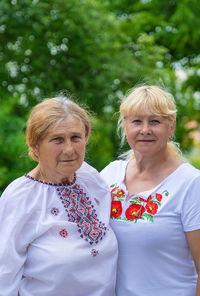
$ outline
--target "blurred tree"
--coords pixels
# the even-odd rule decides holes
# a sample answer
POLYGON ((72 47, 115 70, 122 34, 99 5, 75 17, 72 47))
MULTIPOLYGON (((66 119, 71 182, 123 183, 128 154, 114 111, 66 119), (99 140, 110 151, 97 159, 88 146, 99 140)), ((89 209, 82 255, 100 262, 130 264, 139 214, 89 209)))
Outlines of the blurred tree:
MULTIPOLYGON (((133 45, 132 48, 134 52, 144 57, 145 53, 141 45, 140 40, 151 40, 152 44, 155 44, 151 51, 147 51, 149 61, 162 49, 163 53, 162 57, 157 56, 157 65, 167 73, 162 79, 163 83, 175 97, 177 103, 178 113, 176 136, 176 140, 181 144, 181 148, 185 151, 190 149, 194 143, 189 136, 190 130, 186 128, 186 123, 191 120, 195 120, 200 123, 200 72, 199 68, 200 64, 199 47, 200 43, 199 39, 200 33, 199 2, 198 0, 185 0, 181 1, 175 0, 166 1, 154 0, 137 0, 133 1, 123 0, 102 0, 118 17, 121 21, 124 31, 130 38, 133 45)), ((149 72, 152 65, 149 64, 149 72)))
MULTIPOLYGON (((118 91, 123 85, 127 88, 133 81, 140 66, 135 63, 129 49, 123 46, 128 42, 128 38, 120 29, 120 23, 114 14, 108 12, 104 6, 97 1, 77 0, 65 1, 61 0, 51 1, 34 1, 26 0, 18 1, 14 0, 10 1, 2 0, 0 4, 0 62, 1 124, 2 128, 0 132, 1 170, 1 183, 2 187, 21 174, 29 169, 31 163, 24 155, 25 148, 24 143, 24 127, 29 109, 43 98, 57 95, 61 90, 68 91, 78 98, 78 102, 87 104, 96 114, 103 114, 107 106, 114 110, 118 104, 119 95, 118 91)), ((96 157, 95 165, 98 169, 111 160, 115 153, 116 145, 110 145, 110 151, 102 157, 96 157)), ((101 142, 104 142, 104 134, 101 128, 105 122, 101 121, 93 130, 100 133, 101 142)), ((88 160, 93 164, 94 147, 98 145, 94 140, 90 150, 93 156, 88 156, 88 160)), ((115 133, 109 134, 109 126, 107 135, 116 138, 115 133)))
POLYGON ((78 103, 86 104, 94 112, 93 125, 93 132, 88 147, 87 160, 99 170, 117 156, 119 148, 119 140, 116 133, 117 114, 119 103, 126 90, 138 83, 154 83, 166 86, 172 91, 177 99, 179 110, 177 133, 177 139, 185 149, 191 146, 190 140, 187 136, 183 123, 196 116, 195 110, 199 109, 199 60, 198 51, 199 21, 197 17, 197 0, 170 1, 148 0, 135 1, 121 0, 73 0, 69 1, 59 0, 0 0, 0 122, 1 126, 0 135, 0 149, 1 153, 0 172, 1 179, 0 184, 3 188, 13 179, 29 170, 33 163, 27 158, 24 136, 25 124, 30 108, 43 98, 57 95, 60 91, 72 93, 78 103), (183 80, 177 79, 177 73, 185 75, 183 80), (190 41, 192 36, 192 45, 190 41))
POLYGON ((1 125, 0 134, 0 149, 1 153, 0 164, 0 188, 3 188, 9 184, 12 180, 25 173, 24 169, 30 170, 32 163, 29 159, 27 155, 26 150, 24 130, 25 126, 24 121, 24 113, 25 109, 23 105, 19 105, 17 99, 14 99, 12 96, 7 98, 5 101, 1 102, 0 111, 0 127, 1 125))

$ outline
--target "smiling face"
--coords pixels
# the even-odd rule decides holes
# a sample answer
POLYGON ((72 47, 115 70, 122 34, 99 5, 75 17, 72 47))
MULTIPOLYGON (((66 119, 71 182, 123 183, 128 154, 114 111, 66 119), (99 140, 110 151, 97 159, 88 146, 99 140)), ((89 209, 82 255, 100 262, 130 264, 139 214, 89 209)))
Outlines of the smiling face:
POLYGON ((58 124, 52 128, 50 130, 46 137, 38 143, 34 149, 34 153, 38 156, 39 162, 39 166, 42 173, 47 182, 56 183, 71 182, 73 179, 75 171, 80 167, 84 159, 85 153, 85 148, 87 140, 85 133, 85 128, 83 124, 79 119, 71 115, 64 119, 58 124))
POLYGON ((127 141, 134 152, 138 152, 144 156, 152 156, 158 153, 162 153, 167 151, 167 145, 168 139, 172 137, 174 130, 175 122, 171 122, 165 117, 161 116, 157 116, 149 114, 141 114, 143 115, 137 114, 139 115, 134 115, 126 117, 123 122, 125 135, 126 135, 127 141))

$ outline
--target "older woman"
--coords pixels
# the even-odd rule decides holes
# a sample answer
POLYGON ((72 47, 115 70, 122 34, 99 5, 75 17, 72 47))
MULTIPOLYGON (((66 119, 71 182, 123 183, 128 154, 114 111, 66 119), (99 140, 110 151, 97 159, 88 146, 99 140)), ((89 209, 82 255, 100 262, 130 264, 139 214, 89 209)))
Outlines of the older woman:
POLYGON ((124 136, 131 148, 127 160, 117 160, 108 165, 101 174, 110 187, 112 196, 111 217, 111 224, 118 239, 119 247, 119 256, 117 282, 117 296, 189 296, 200 295, 200 289, 198 276, 200 270, 200 171, 183 161, 175 144, 171 140, 174 132, 176 119, 176 107, 172 96, 162 89, 156 86, 141 86, 132 90, 122 103, 120 107, 120 118, 119 123, 123 128, 124 136))
POLYGON ((39 164, 27 174, 17 179, 8 186, 0 199, 0 234, 1 238, 0 249, 0 295, 5 296, 29 296, 108 296, 114 295, 117 252, 117 247, 115 235, 109 227, 110 197, 109 190, 96 170, 84 162, 85 148, 90 132, 90 122, 86 111, 70 100, 65 98, 54 98, 45 100, 34 107, 29 117, 26 136, 30 156, 39 164))

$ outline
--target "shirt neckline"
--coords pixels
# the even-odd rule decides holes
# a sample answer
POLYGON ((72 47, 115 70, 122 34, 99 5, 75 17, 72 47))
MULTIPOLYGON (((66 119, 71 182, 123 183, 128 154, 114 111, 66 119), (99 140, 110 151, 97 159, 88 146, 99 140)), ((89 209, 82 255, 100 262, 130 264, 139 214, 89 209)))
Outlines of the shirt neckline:
POLYGON ((57 187, 60 186, 73 186, 76 182, 77 177, 75 173, 74 175, 74 179, 73 182, 69 183, 56 183, 46 182, 35 178, 30 176, 27 172, 25 175, 24 173, 24 177, 25 177, 33 181, 43 184, 57 187))
MULTIPOLYGON (((133 193, 128 199, 132 198, 130 197, 132 196, 139 195, 143 195, 143 194, 151 192, 151 193, 156 190, 175 174, 176 174, 179 169, 186 165, 189 165, 187 164, 189 163, 185 162, 180 165, 170 174, 157 185, 154 187, 148 190, 146 190, 142 192, 137 193, 133 193)), ((125 180, 126 170, 128 164, 130 160, 126 160, 125 163, 124 167, 123 176, 121 183, 123 186, 125 190, 127 195, 128 195, 128 190, 124 181, 125 180)))

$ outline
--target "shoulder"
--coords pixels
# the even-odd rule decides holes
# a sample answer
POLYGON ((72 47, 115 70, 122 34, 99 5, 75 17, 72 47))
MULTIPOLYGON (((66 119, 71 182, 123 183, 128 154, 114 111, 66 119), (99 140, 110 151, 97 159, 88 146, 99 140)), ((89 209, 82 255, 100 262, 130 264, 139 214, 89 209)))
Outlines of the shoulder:
POLYGON ((96 169, 84 161, 80 168, 78 169, 76 173, 77 175, 77 180, 78 184, 79 182, 89 187, 94 186, 97 188, 102 187, 107 187, 107 186, 100 174, 96 169))
POLYGON ((10 194, 14 194, 15 196, 18 195, 20 196, 22 192, 26 190, 27 188, 27 184, 28 186, 29 181, 25 176, 21 176, 23 177, 20 177, 11 182, 6 188, 3 193, 2 196, 3 198, 6 195, 10 194))
POLYGON ((200 186, 200 170, 199 170, 190 164, 188 163, 183 163, 177 170, 173 179, 172 180, 171 186, 173 186, 179 194, 179 196, 184 202, 185 206, 187 204, 191 204, 195 205, 199 204, 200 200, 200 194, 199 196, 200 186))
POLYGON ((105 167, 101 172, 101 174, 109 170, 111 171, 112 170, 121 169, 127 166, 128 161, 126 160, 116 160, 112 162, 105 167))
POLYGON ((44 196, 44 191, 41 190, 41 187, 37 187, 35 182, 24 176, 15 180, 11 183, 7 187, 0 198, 0 223, 5 229, 5 224, 8 232, 10 231, 14 231, 13 228, 16 231, 20 231, 24 228, 23 236, 26 237, 26 235, 35 235, 36 227, 40 220, 40 216, 42 213, 42 199, 44 196))
POLYGON ((126 169, 128 162, 128 160, 116 160, 112 162, 107 166, 100 172, 101 175, 108 184, 112 183, 113 182, 118 182, 123 179, 124 179, 126 169))
POLYGON ((37 183, 39 182, 35 182, 24 176, 21 177, 16 179, 7 186, 7 187, 2 194, 0 201, 1 207, 5 206, 11 209, 15 209, 17 210, 18 208, 23 209, 21 208, 27 209, 32 207, 37 206, 37 202, 40 190, 39 189, 40 184, 37 183))
POLYGON ((196 168, 189 163, 185 163, 181 165, 180 168, 179 173, 179 177, 181 174, 181 179, 185 181, 186 183, 190 184, 191 182, 195 182, 195 180, 199 181, 200 177, 200 170, 196 168))
POLYGON ((78 169, 76 173, 77 175, 77 184, 88 196, 91 200, 91 201, 95 203, 101 204, 101 209, 103 209, 103 212, 107 213, 108 218, 110 214, 106 212, 110 209, 110 192, 109 188, 107 184, 96 169, 91 166, 87 163, 83 162, 82 166, 78 169))
POLYGON ((95 177, 97 178, 101 178, 99 172, 93 167, 86 162, 84 161, 81 166, 77 171, 76 173, 78 178, 83 179, 83 178, 92 179, 95 177))

